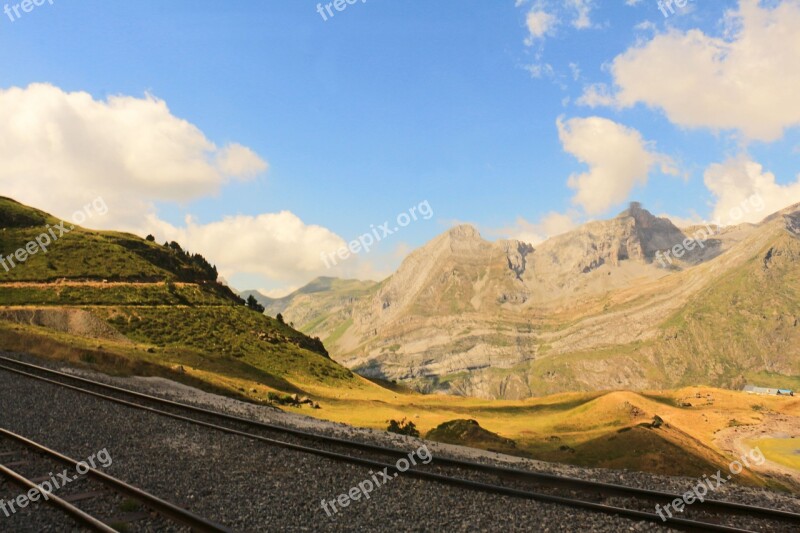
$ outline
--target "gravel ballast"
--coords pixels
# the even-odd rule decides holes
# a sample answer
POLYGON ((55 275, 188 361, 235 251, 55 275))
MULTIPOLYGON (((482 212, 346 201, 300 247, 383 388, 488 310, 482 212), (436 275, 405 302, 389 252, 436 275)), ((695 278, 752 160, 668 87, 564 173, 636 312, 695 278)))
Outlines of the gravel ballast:
MULTIPOLYGON (((132 409, 0 370, 0 425, 68 455, 82 458, 106 447, 115 460, 108 473, 238 531, 350 531, 354 530, 451 531, 494 531, 502 529, 517 531, 651 531, 657 526, 564 507, 466 490, 400 476, 375 490, 370 499, 354 502, 330 518, 321 507, 321 499, 331 500, 370 477, 369 469, 284 449, 132 409)), ((92 373, 90 377, 130 388, 257 419, 367 441, 416 449, 422 441, 329 423, 215 396, 164 380, 148 378, 110 378, 92 373)), ((427 443, 435 458, 439 454, 495 462, 588 479, 683 492, 692 480, 626 472, 582 469, 513 458, 451 446, 427 443)), ((798 511, 797 502, 788 495, 727 485, 715 498, 798 511)), ((40 360, 19 356, 39 365, 40 360)))

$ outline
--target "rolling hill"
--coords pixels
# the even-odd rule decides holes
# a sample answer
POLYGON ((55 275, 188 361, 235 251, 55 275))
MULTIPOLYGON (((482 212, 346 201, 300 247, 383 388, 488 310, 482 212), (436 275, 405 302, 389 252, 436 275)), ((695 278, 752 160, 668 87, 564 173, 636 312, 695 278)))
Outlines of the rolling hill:
MULTIPOLYGON (((17 350, 48 356, 59 354, 63 358, 94 365, 109 371, 161 375, 264 402, 269 392, 303 394, 306 386, 330 386, 336 388, 376 387, 331 360, 319 339, 310 338, 275 319, 249 309, 238 295, 217 280, 217 271, 204 257, 184 251, 177 242, 159 244, 130 234, 74 228, 51 244, 45 254, 40 251, 7 270, 0 268, 0 347, 10 351, 17 350), (258 387, 244 387, 238 382, 259 383, 258 387)), ((0 253, 7 257, 24 247, 51 226, 61 223, 55 217, 0 196, 0 253)))

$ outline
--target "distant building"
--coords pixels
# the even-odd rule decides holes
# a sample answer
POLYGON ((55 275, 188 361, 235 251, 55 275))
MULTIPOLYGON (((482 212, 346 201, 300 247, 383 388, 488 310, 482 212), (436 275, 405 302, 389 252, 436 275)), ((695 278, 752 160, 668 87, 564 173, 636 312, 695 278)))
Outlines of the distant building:
POLYGON ((769 388, 754 386, 756 385, 746 385, 743 389, 743 391, 752 394, 769 395, 790 396, 794 396, 793 390, 789 389, 769 388))

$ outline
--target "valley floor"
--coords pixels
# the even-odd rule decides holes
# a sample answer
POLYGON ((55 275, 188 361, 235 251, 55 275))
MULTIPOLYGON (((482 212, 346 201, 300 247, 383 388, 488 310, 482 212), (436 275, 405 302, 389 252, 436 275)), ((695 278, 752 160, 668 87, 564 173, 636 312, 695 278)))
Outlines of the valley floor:
POLYGON ((737 426, 720 431, 715 439, 715 444, 732 455, 742 455, 757 447, 763 452, 767 460, 760 470, 764 473, 778 479, 792 480, 796 486, 800 487, 800 418, 772 414, 766 416, 761 423, 750 426, 737 426))

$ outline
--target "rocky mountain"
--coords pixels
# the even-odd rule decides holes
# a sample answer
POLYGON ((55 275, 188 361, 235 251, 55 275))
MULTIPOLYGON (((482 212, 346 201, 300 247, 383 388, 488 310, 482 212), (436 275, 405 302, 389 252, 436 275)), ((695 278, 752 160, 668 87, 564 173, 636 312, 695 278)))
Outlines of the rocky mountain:
POLYGON ((721 228, 705 225, 683 230, 634 203, 614 219, 593 222, 535 246, 512 240, 488 242, 470 225, 454 227, 409 255, 394 275, 378 284, 319 281, 271 305, 308 334, 321 336, 334 358, 365 376, 407 381, 421 390, 497 398, 517 398, 569 390, 662 388, 693 384, 736 386, 746 379, 770 379, 774 375, 800 376, 800 204, 770 216, 760 224, 721 228))

